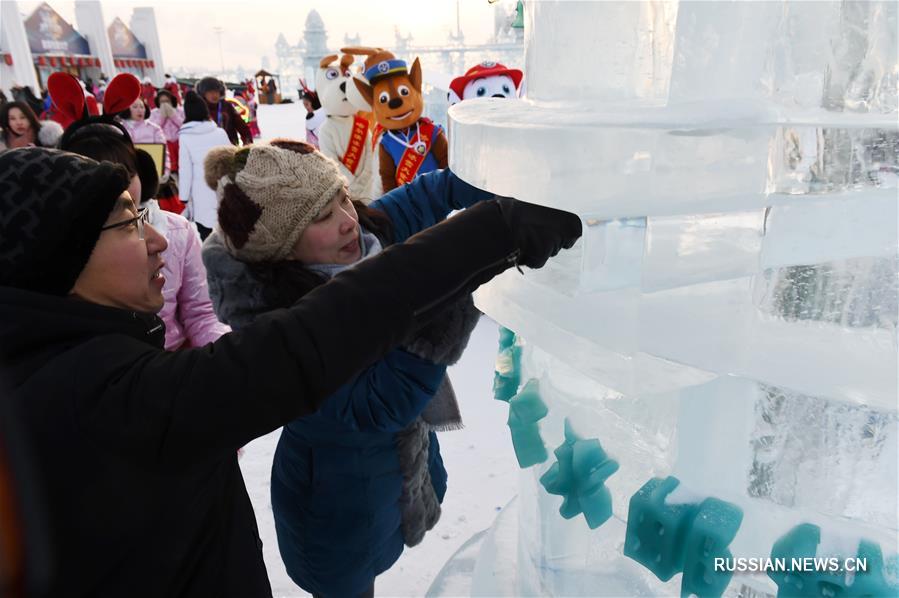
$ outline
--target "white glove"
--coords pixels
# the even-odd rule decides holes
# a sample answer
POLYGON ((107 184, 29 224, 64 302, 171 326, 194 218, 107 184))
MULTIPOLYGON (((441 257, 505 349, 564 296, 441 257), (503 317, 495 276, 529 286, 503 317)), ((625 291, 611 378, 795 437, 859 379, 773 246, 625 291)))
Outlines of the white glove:
POLYGON ((160 111, 165 118, 172 118, 175 114, 175 108, 171 104, 167 103, 161 103, 160 111))

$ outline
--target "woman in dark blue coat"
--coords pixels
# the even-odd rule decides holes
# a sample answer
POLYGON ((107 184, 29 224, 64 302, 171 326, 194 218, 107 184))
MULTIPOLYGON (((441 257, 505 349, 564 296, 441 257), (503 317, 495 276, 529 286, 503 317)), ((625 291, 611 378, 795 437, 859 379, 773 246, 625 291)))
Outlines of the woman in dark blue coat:
MULTIPOLYGON (((445 375, 447 366, 457 360, 479 315, 466 295, 434 317, 403 344, 339 389, 315 415, 296 420, 284 427, 273 462, 271 492, 279 548, 290 577, 302 588, 318 596, 371 596, 375 577, 392 566, 407 545, 416 545, 438 520, 448 480, 434 430, 453 429, 461 424, 456 401, 445 375)), ((304 220, 291 212, 281 213, 275 199, 264 205, 267 189, 252 187, 258 180, 245 173, 253 164, 238 152, 224 155, 224 165, 217 168, 212 158, 213 182, 220 171, 258 205, 270 216, 268 245, 288 248, 261 258, 252 241, 236 247, 240 231, 221 183, 220 231, 205 242, 204 255, 211 295, 219 318, 238 329, 264 313, 286 306, 342 270, 445 219, 450 211, 465 208, 493 196, 461 181, 448 170, 424 175, 367 206, 350 200, 337 174, 325 186, 338 182, 332 200, 315 210, 312 218, 295 238, 281 240, 297 231, 285 225, 278 234, 271 232, 278 222, 304 220)), ((334 330, 352 344, 353 330, 334 330)))

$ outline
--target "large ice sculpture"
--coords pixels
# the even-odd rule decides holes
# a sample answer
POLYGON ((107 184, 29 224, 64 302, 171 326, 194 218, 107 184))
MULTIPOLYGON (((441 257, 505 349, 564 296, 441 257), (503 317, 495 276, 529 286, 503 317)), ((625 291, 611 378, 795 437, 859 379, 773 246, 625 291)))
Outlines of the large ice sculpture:
MULTIPOLYGON (((606 481, 613 500, 613 517, 597 529, 558 515, 562 498, 547 493, 538 481, 554 460, 523 470, 516 517, 503 512, 482 551, 471 586, 474 595, 678 595, 681 575, 664 582, 624 553, 629 501, 651 479, 677 478, 658 510, 715 498, 742 512, 742 523, 728 548, 735 557, 768 557, 777 541, 805 522, 820 528, 819 554, 855 556, 859 546, 879 546, 886 557, 897 552, 897 245, 897 176, 899 172, 897 2, 557 2, 526 2, 526 98, 521 101, 475 100, 450 109, 450 166, 466 180, 493 192, 577 212, 586 224, 582 241, 538 272, 507 272, 477 294, 478 307, 523 339, 520 382, 536 379, 550 414, 538 424, 547 447, 561 444, 566 417, 581 437, 597 438, 621 468, 606 481)), ((778 588, 767 575, 735 574, 726 595, 774 596, 778 588)))

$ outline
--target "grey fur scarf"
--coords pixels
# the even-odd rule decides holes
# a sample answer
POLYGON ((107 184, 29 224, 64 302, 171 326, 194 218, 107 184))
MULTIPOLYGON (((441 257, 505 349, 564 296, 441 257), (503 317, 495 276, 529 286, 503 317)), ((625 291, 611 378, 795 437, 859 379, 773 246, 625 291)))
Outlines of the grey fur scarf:
MULTIPOLYGON (((409 426, 397 435, 397 446, 401 470, 403 474, 403 484, 400 502, 402 514, 402 528, 405 545, 412 547, 420 543, 426 532, 433 528, 439 519, 442 511, 431 481, 428 466, 429 432, 458 429, 462 427, 461 416, 455 394, 449 379, 445 376, 435 396, 428 404, 420 416, 409 426)), ((451 365, 458 361, 481 314, 474 306, 471 296, 466 296, 449 306, 413 337, 404 347, 407 351, 435 363, 451 365)))

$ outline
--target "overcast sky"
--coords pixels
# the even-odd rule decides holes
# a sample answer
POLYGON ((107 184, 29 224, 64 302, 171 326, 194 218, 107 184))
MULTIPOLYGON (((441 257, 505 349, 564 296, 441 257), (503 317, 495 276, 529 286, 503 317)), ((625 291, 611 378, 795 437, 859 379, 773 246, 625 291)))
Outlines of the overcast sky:
MULTIPOLYGON (((240 65, 248 69, 257 69, 261 57, 266 54, 276 66, 274 44, 278 34, 282 32, 291 45, 300 39, 308 13, 315 8, 324 20, 330 47, 336 48, 343 44, 344 34, 360 34, 365 45, 382 45, 389 48, 394 44, 394 25, 404 34, 411 33, 415 45, 444 44, 448 33, 456 28, 456 0, 442 0, 185 0, 119 1, 107 0, 102 2, 104 18, 108 25, 117 15, 128 25, 134 6, 154 6, 166 67, 219 67, 218 39, 212 28, 222 27, 222 51, 226 67, 240 65)), ((492 35, 494 7, 485 0, 459 0, 461 23, 467 44, 484 42, 492 35)), ((48 0, 49 4, 76 28, 74 1, 48 0)), ((19 10, 27 15, 41 2, 19 0, 19 10)), ((514 0, 500 0, 506 7, 514 6, 514 0)))

